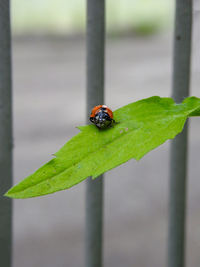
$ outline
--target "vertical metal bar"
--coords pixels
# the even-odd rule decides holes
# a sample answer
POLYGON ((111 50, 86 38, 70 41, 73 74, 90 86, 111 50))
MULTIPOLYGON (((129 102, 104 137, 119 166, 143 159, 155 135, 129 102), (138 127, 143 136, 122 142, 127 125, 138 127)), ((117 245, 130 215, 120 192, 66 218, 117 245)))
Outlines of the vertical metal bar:
MULTIPOLYGON (((104 54, 105 32, 105 0, 87 0, 87 122, 92 108, 96 105, 104 103, 104 54)), ((86 183, 86 258, 85 267, 101 267, 102 265, 103 227, 103 175, 94 180, 88 179, 86 183)))
POLYGON ((11 267, 12 246, 11 248, 12 236, 12 221, 11 223, 12 215, 12 205, 11 200, 2 195, 11 187, 12 181, 12 112, 11 89, 11 48, 10 25, 10 5, 9 0, 0 0, 0 258, 1 266, 7 267, 11 267))
MULTIPOLYGON (((170 173, 170 190, 169 213, 169 218, 168 263, 168 267, 184 267, 185 247, 185 219, 186 193, 187 159, 187 123, 182 133, 173 140, 171 144, 170 173)), ((177 103, 179 102, 189 95, 190 75, 191 42, 192 30, 192 0, 176 0, 175 30, 174 37, 174 47, 173 70, 173 97, 177 103)))

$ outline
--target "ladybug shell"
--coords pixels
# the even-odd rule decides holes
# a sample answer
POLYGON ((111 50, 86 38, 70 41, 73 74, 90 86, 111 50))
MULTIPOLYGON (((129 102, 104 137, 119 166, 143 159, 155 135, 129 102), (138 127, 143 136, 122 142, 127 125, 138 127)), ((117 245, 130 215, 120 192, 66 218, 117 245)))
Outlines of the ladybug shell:
POLYGON ((109 125, 110 127, 113 121, 114 123, 113 117, 113 113, 111 109, 110 109, 105 105, 100 105, 96 106, 92 109, 90 117, 90 121, 94 123, 99 129, 104 129, 109 127, 109 125))
POLYGON ((104 112, 108 113, 109 116, 112 120, 113 118, 113 113, 111 109, 110 109, 105 105, 100 105, 96 106, 92 109, 90 117, 91 118, 95 117, 98 112, 102 109, 104 110, 104 112))

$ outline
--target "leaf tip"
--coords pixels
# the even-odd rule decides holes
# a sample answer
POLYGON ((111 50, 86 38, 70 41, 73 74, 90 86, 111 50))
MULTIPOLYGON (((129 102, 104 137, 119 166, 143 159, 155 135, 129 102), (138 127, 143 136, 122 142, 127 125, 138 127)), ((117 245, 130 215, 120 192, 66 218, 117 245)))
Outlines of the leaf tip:
POLYGON ((11 189, 7 191, 4 195, 4 197, 7 197, 13 199, 22 199, 29 198, 29 196, 24 196, 26 195, 21 194, 21 192, 12 192, 13 187, 12 189, 11 187, 11 189))
POLYGON ((9 191, 11 190, 9 190, 3 195, 4 197, 13 198, 12 193, 10 195, 9 191))
POLYGON ((19 195, 21 195, 20 192, 18 192, 15 190, 17 186, 17 185, 12 187, 2 196, 10 198, 23 198, 19 195))

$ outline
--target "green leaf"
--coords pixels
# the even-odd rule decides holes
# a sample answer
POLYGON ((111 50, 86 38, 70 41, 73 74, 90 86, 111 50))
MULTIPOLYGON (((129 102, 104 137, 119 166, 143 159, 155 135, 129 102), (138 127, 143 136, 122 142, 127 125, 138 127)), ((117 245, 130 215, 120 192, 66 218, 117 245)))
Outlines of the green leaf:
POLYGON ((114 112, 114 118, 118 123, 112 128, 104 130, 100 130, 93 125, 82 126, 78 128, 82 131, 69 141, 55 154, 55 158, 50 161, 40 168, 34 173, 12 188, 5 195, 13 198, 29 198, 49 194, 61 190, 67 189, 79 183, 90 176, 95 178, 107 171, 133 158, 137 160, 141 159, 145 154, 165 142, 166 140, 174 138, 177 134, 181 132, 186 120, 190 116, 200 116, 200 99, 194 97, 190 97, 184 100, 181 104, 177 104, 170 98, 161 98, 156 96, 132 103, 119 109, 114 112))

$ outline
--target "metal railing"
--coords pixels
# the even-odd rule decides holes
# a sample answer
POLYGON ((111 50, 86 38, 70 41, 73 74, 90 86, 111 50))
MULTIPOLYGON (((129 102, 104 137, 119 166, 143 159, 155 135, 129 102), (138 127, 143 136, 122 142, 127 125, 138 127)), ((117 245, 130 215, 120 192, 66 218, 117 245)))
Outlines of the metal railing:
MULTIPOLYGON (((2 196, 5 191, 11 186, 12 176, 12 108, 11 85, 11 53, 10 30, 10 9, 9 0, 0 0, 0 149, 0 242, 1 266, 7 267, 11 266, 12 251, 11 246, 12 232, 11 228, 12 220, 12 206, 10 200, 2 196)), ((168 267, 184 267, 185 221, 186 185, 187 161, 187 125, 183 132, 172 142, 171 149, 170 176, 170 194, 169 217, 168 267)), ((104 53, 105 31, 105 4, 104 0, 87 0, 87 113, 87 117, 93 105, 104 103, 104 53)), ((189 94, 190 66, 191 44, 192 18, 192 0, 176 0, 176 7, 174 43, 173 74, 173 96, 176 101, 180 101, 189 94)), ((103 266, 102 254, 103 248, 103 186, 103 178, 102 176, 95 180, 88 179, 87 183, 86 198, 86 258, 85 267, 99 267, 103 266)))
POLYGON ((11 187, 12 181, 12 109, 11 86, 11 48, 10 25, 10 9, 9 0, 0 0, 0 265, 7 267, 11 266, 12 252, 11 237, 12 239, 12 203, 10 199, 3 197, 3 194, 11 187))
MULTIPOLYGON (((105 5, 104 0, 87 0, 87 113, 86 111, 87 121, 92 108, 96 105, 104 103, 104 51, 105 29, 105 5)), ((86 236, 86 261, 85 266, 90 267, 102 267, 102 254, 103 220, 103 175, 102 175, 95 180, 88 179, 86 186, 86 236)))
MULTIPOLYGON (((185 233, 185 213, 187 181, 187 140, 188 124, 186 124, 182 133, 173 140, 171 144, 170 171, 170 190, 169 213, 168 254, 168 267, 184 267, 185 233)), ((175 24, 174 37, 173 73, 172 96, 176 102, 180 102, 189 95, 190 77, 190 69, 192 25, 192 0, 177 0, 176 3, 175 24)))

